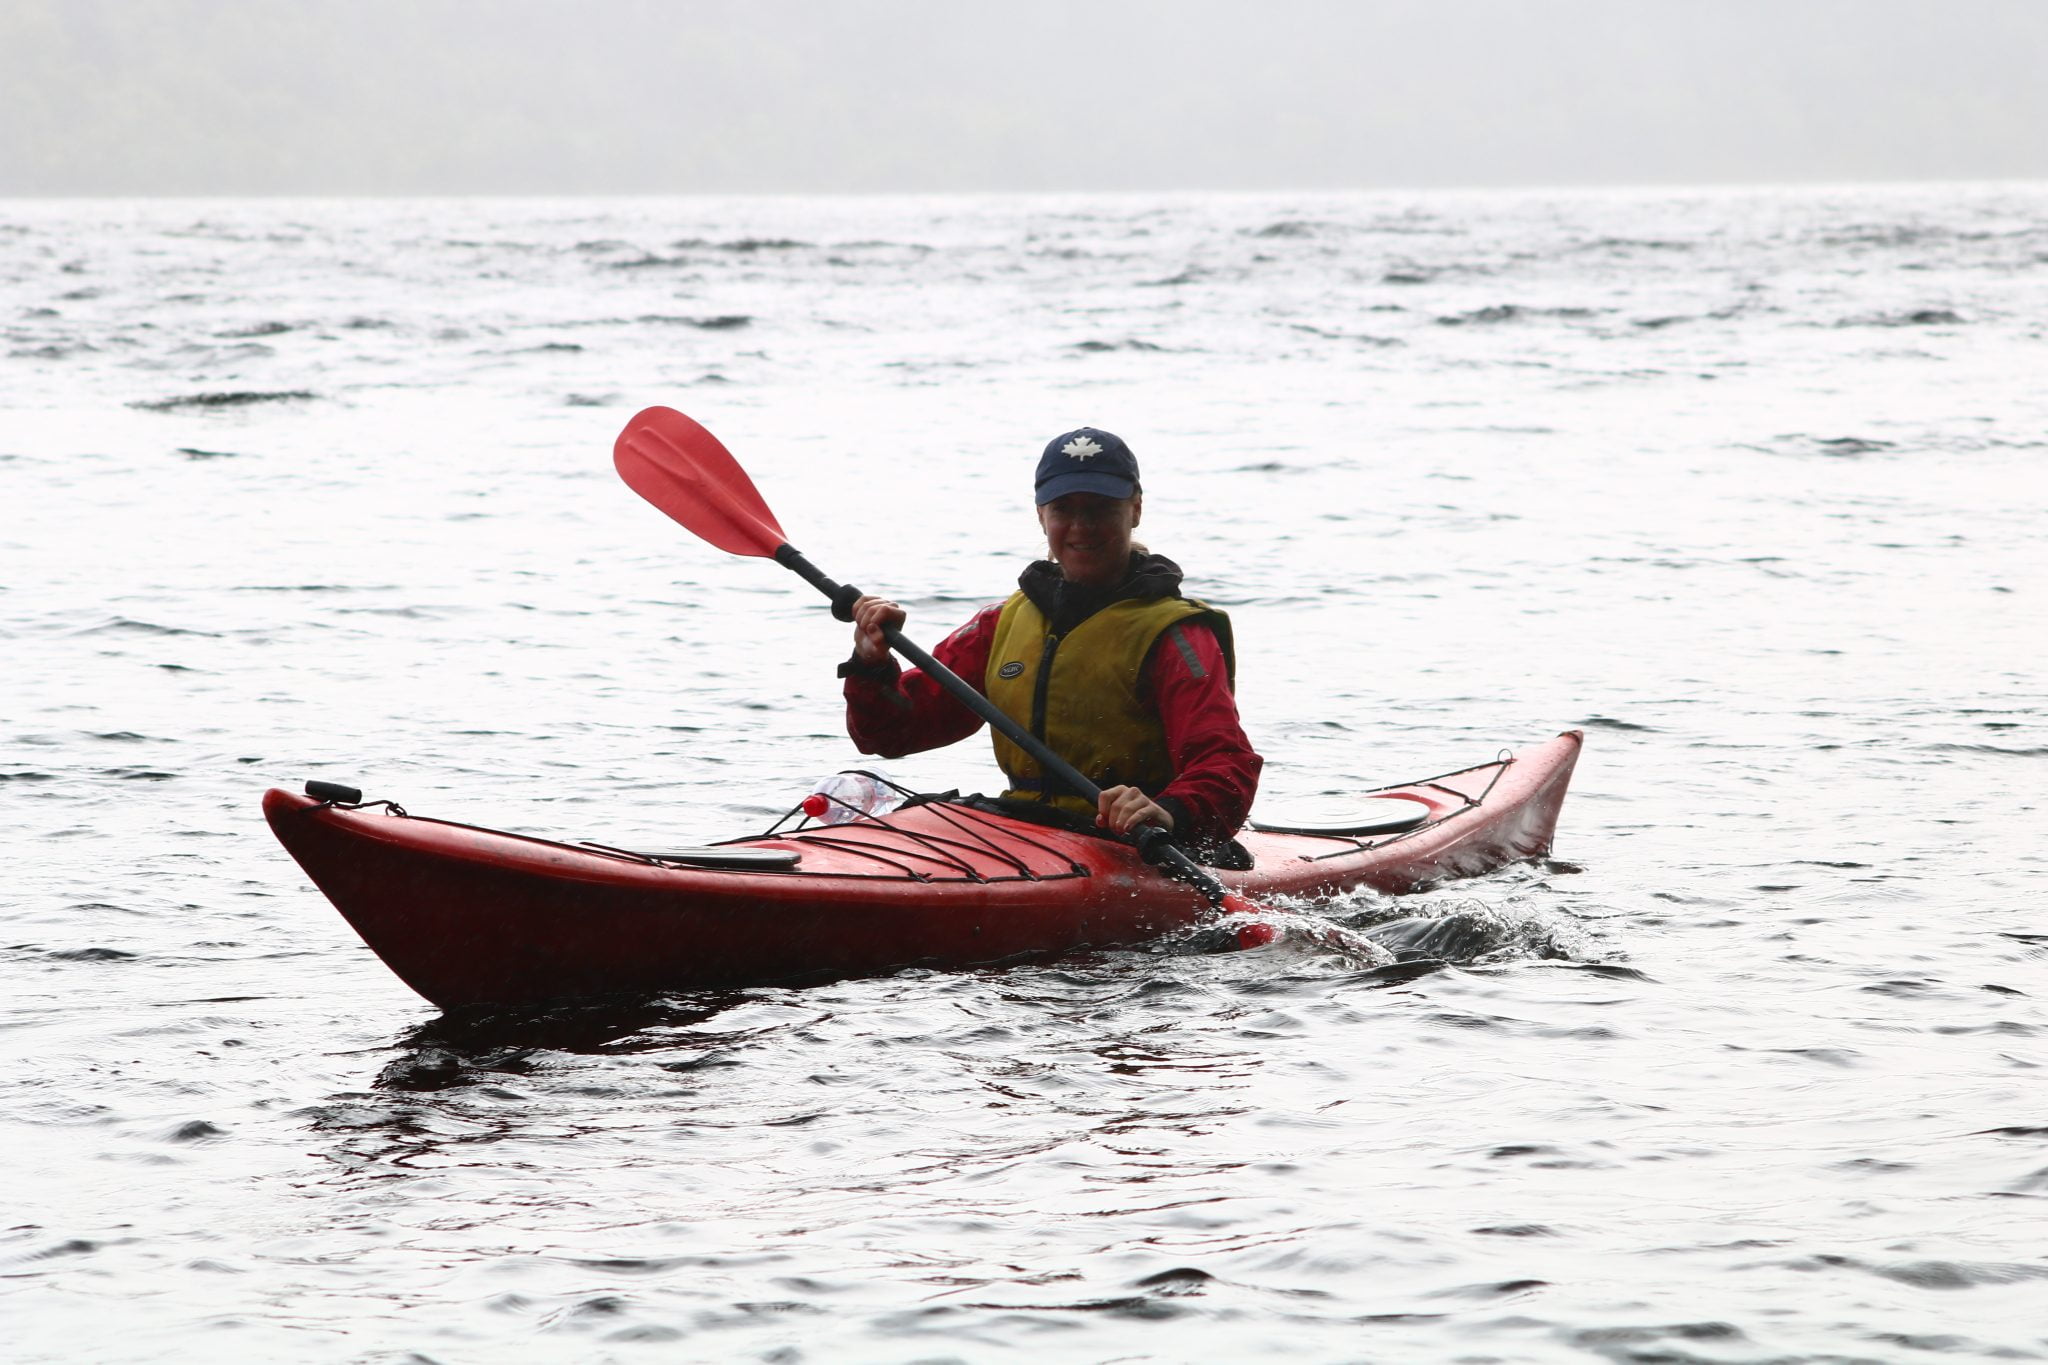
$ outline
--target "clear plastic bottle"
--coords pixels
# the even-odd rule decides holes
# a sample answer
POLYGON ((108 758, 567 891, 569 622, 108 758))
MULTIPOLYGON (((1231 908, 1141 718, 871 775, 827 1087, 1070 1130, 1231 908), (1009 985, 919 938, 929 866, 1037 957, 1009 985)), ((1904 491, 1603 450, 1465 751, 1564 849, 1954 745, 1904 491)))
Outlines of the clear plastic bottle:
POLYGON ((896 787, 872 773, 863 771, 846 771, 833 774, 819 781, 801 804, 807 815, 821 824, 840 824, 863 818, 884 815, 898 807, 905 798, 896 787))

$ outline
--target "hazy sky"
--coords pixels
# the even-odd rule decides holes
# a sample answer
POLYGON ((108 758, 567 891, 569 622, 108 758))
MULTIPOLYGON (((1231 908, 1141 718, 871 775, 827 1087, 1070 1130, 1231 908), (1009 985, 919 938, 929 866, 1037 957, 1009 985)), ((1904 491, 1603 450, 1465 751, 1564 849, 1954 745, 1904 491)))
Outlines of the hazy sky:
POLYGON ((0 0, 0 194, 695 192, 845 190, 1121 190, 2048 177, 2048 0, 949 0, 0 0))

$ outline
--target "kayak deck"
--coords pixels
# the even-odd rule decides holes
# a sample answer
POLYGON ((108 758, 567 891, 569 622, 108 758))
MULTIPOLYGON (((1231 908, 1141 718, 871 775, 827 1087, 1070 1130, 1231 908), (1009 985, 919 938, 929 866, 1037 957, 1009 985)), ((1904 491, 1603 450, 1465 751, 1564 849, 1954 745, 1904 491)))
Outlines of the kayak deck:
MULTIPOLYGON (((372 949, 412 988, 441 1007, 527 1004, 577 996, 733 987, 869 974, 912 965, 975 966, 1132 943, 1197 923, 1213 914, 1199 894, 1146 866, 1124 842, 1037 824, 961 801, 924 800, 888 815, 828 826, 804 825, 672 855, 580 846, 410 815, 387 803, 343 806, 276 789, 265 794, 264 813, 278 839, 372 949)), ((1524 754, 1374 793, 1427 806, 1427 818, 1411 828, 1382 834, 1243 832, 1254 867, 1216 875, 1245 896, 1323 897, 1362 886, 1397 895, 1547 852, 1582 737, 1570 731, 1524 754)))

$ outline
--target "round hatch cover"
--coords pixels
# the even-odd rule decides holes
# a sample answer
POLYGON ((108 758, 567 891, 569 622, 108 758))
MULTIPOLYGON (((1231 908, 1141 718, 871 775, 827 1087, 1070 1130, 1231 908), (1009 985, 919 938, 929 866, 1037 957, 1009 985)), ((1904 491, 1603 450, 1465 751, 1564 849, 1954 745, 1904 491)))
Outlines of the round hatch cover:
POLYGON ((1262 811, 1250 821, 1251 828, 1260 832, 1329 835, 1361 835, 1395 833, 1415 828, 1430 819, 1433 809, 1424 801, 1406 796, 1372 796, 1352 798, 1320 798, 1282 805, 1271 812, 1262 811))

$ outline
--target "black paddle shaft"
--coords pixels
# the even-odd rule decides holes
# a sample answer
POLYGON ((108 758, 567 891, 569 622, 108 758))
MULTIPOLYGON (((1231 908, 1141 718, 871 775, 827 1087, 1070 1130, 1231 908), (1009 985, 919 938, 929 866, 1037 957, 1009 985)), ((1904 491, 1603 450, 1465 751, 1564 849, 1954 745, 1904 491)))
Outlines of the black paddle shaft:
MULTIPOLYGON (((1097 802, 1101 789, 966 681, 907 638, 896 627, 886 627, 883 635, 891 647, 941 684, 954 697, 1036 759, 1044 769, 1087 801, 1097 802)), ((1172 842, 1169 832, 1155 825, 1142 825, 1131 831, 1131 839, 1145 859, 1199 890, 1213 904, 1222 906, 1229 894, 1221 883, 1172 842)), ((833 615, 843 621, 853 621, 853 604, 863 594, 858 588, 833 581, 793 547, 784 542, 774 553, 774 559, 831 598, 833 615)))

